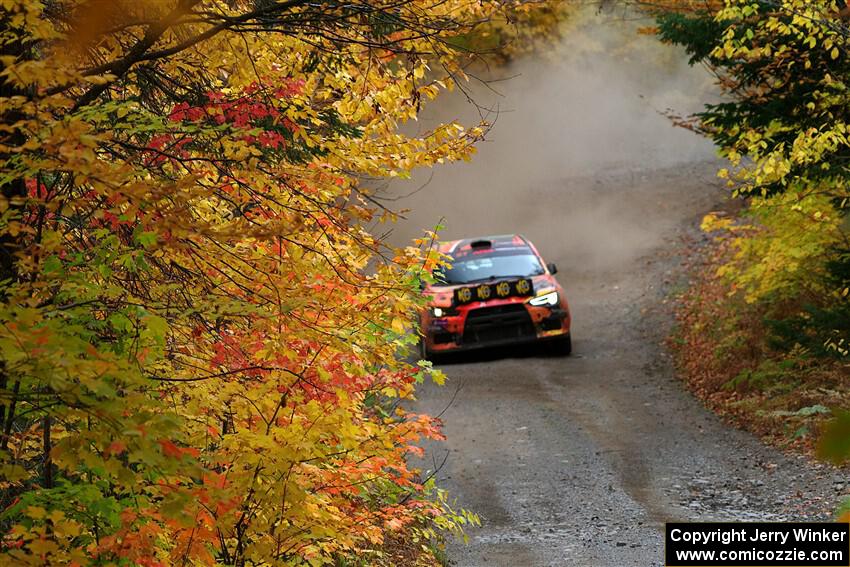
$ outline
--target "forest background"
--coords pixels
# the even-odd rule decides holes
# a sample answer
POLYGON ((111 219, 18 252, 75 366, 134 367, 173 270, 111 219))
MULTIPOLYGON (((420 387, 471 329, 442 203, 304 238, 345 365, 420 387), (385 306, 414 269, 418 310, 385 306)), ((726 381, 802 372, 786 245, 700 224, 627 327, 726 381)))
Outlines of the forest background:
MULTIPOLYGON (((397 215, 368 188, 367 180, 408 176, 412 169, 470 158, 489 125, 447 123, 419 135, 405 135, 402 126, 446 90, 464 89, 470 65, 503 61, 560 33, 579 2, 485 2, 413 0, 350 2, 171 0, 128 2, 4 0, 0 5, 0 94, 3 122, 0 137, 0 469, 3 499, 1 556, 21 564, 433 563, 440 554, 440 532, 460 535, 475 515, 455 508, 445 493, 407 464, 422 438, 440 439, 439 421, 403 409, 418 382, 445 378, 426 362, 411 364, 405 356, 418 337, 408 331, 420 305, 419 286, 440 259, 431 249, 435 233, 395 249, 365 227, 397 215)), ((703 222, 717 240, 700 253, 703 265, 680 309, 680 332, 673 338, 684 377, 714 406, 773 438, 812 447, 821 423, 833 419, 820 443, 822 455, 841 461, 850 448, 850 398, 846 386, 850 340, 850 247, 847 236, 847 10, 842 1, 638 2, 657 22, 645 31, 682 47, 716 76, 725 99, 679 122, 711 138, 732 166, 721 172, 741 206, 703 222)))

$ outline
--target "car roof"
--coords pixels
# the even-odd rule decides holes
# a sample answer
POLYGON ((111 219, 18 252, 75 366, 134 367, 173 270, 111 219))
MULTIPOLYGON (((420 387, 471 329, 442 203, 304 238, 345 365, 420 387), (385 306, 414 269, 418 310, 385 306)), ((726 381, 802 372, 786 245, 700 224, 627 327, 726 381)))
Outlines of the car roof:
POLYGON ((456 257, 461 256, 475 252, 485 253, 492 252, 509 252, 513 251, 517 252, 526 251, 534 254, 534 250, 529 241, 522 236, 517 234, 504 234, 476 237, 444 242, 439 246, 440 252, 452 255, 456 257))

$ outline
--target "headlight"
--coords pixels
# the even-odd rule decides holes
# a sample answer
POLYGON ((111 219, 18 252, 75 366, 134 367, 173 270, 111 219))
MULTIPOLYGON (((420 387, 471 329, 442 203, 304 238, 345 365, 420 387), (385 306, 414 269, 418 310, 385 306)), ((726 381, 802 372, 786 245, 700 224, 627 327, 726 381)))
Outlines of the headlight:
POLYGON ((457 310, 450 306, 446 307, 431 307, 430 312, 432 316, 437 318, 448 317, 453 317, 458 315, 457 310))
POLYGON ((536 296, 528 301, 529 304, 535 306, 553 306, 558 304, 559 300, 557 291, 552 291, 536 296))

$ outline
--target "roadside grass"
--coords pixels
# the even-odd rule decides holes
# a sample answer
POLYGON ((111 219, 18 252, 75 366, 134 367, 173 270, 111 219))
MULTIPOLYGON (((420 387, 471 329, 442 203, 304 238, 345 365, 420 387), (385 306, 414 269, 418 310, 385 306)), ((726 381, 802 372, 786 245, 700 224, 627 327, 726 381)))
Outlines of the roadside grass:
MULTIPOLYGON (((692 252, 689 271, 690 286, 674 294, 676 309, 676 325, 667 344, 673 352, 679 374, 689 388, 708 407, 738 427, 748 430, 775 446, 813 456, 819 433, 836 409, 850 407, 850 385, 846 363, 816 356, 798 345, 788 350, 775 349, 771 337, 766 306, 759 304, 748 304, 716 273, 732 252, 727 241, 719 239, 692 252)), ((797 306, 779 306, 792 312, 797 306)), ((772 306, 772 317, 778 308, 772 306)))
POLYGON ((446 538, 441 534, 434 534, 427 538, 421 538, 422 532, 428 526, 423 526, 407 531, 389 531, 384 534, 383 542, 375 549, 363 551, 359 557, 347 556, 336 557, 334 567, 393 567, 402 565, 410 567, 444 567, 450 565, 446 552, 446 538))
POLYGON ((415 541, 416 538, 409 533, 394 533, 387 536, 381 550, 382 556, 378 564, 387 567, 402 565, 414 567, 420 566, 424 567, 445 566, 449 564, 445 549, 445 539, 440 537, 426 541, 415 541))

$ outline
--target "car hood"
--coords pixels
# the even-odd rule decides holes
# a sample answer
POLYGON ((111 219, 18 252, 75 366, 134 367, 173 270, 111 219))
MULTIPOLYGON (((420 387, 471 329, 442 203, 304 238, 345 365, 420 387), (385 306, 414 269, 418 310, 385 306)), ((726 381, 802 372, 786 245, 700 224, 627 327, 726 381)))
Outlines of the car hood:
MULTIPOLYGON (((427 285, 422 293, 428 298, 428 305, 438 307, 451 307, 455 290, 464 287, 473 287, 478 284, 502 281, 512 281, 522 279, 517 277, 506 277, 487 281, 462 284, 440 286, 434 285, 427 285)), ((551 274, 544 274, 531 277, 535 292, 546 287, 556 285, 556 280, 551 274)))

